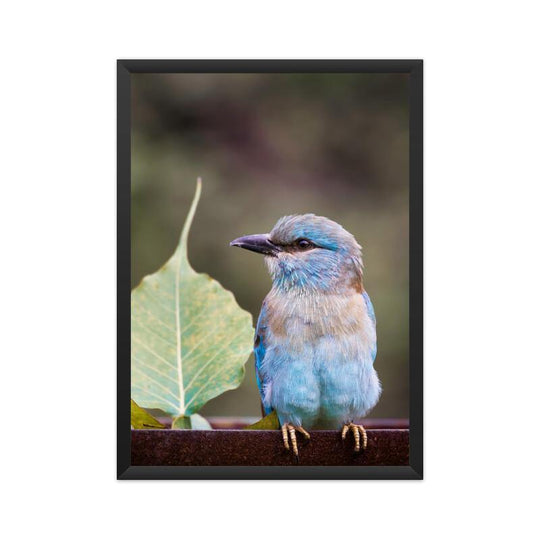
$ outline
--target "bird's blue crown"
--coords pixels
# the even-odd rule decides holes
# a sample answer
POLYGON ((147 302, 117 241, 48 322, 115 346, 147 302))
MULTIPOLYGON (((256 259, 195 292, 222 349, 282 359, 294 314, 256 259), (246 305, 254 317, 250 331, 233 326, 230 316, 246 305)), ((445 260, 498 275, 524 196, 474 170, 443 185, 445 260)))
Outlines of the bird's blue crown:
POLYGON ((276 224, 268 236, 269 243, 276 246, 276 250, 267 256, 266 260, 276 288, 281 290, 305 292, 316 291, 327 291, 336 292, 350 287, 362 291, 362 255, 361 248, 352 235, 337 223, 325 217, 310 214, 283 216, 276 224))

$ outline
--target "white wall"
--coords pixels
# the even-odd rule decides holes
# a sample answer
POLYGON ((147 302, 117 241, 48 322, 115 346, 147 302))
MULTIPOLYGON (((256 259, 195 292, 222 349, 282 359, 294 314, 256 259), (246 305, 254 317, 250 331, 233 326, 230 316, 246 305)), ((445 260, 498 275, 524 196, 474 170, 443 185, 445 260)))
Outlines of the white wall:
POLYGON ((4 436, 0 445, 5 538, 208 538, 222 536, 227 528, 240 537, 264 539, 297 535, 307 538, 418 538, 531 537, 537 524, 538 432, 537 398, 540 371, 537 341, 539 288, 538 226, 539 176, 538 34, 533 2, 409 2, 277 2, 257 6, 255 2, 89 2, 11 2, 3 11, 1 41, 1 211, 2 248, 0 313, 2 373, 0 394, 4 436), (318 483, 116 482, 115 471, 115 62, 116 58, 164 58, 425 58, 426 299, 425 380, 425 480, 421 482, 318 483))

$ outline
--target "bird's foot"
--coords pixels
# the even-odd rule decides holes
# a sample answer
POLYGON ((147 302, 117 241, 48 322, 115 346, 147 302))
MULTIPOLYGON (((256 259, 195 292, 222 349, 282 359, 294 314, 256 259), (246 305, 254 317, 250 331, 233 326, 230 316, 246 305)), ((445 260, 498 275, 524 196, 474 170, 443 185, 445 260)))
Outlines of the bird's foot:
POLYGON ((301 426, 296 426, 288 423, 284 423, 281 428, 283 440, 284 445, 287 450, 290 450, 292 445, 292 450, 295 456, 298 457, 298 447, 296 435, 296 431, 300 432, 306 439, 310 439, 310 434, 301 426))
POLYGON ((358 425, 351 422, 343 426, 341 434, 343 441, 346 437, 348 432, 351 431, 353 435, 355 443, 354 451, 359 453, 361 446, 364 451, 367 447, 367 434, 365 429, 362 425, 358 425))

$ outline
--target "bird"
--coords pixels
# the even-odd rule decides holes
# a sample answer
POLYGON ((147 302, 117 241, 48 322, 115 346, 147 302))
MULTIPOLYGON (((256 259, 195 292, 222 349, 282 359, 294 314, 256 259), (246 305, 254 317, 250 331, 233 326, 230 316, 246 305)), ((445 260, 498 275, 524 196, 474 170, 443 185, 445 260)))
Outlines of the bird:
POLYGON ((381 386, 374 364, 377 351, 376 320, 373 305, 364 286, 362 249, 353 235, 335 221, 312 213, 283 216, 269 233, 238 237, 229 244, 263 255, 272 280, 272 288, 263 301, 255 332, 254 350, 256 378, 265 415, 275 411, 279 420, 284 447, 298 458, 297 432, 310 439, 310 429, 339 429, 343 440, 352 432, 355 452, 367 449, 367 432, 360 422, 379 401, 381 386))

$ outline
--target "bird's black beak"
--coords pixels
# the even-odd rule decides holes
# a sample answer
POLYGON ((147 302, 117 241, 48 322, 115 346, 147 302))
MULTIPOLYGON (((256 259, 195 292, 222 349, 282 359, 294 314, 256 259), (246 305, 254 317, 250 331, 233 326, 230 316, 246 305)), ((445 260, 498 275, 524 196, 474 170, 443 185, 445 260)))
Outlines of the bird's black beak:
POLYGON ((256 234, 241 237, 230 242, 230 246, 236 246, 259 253, 270 256, 276 256, 281 250, 281 248, 270 241, 268 234, 256 234))

